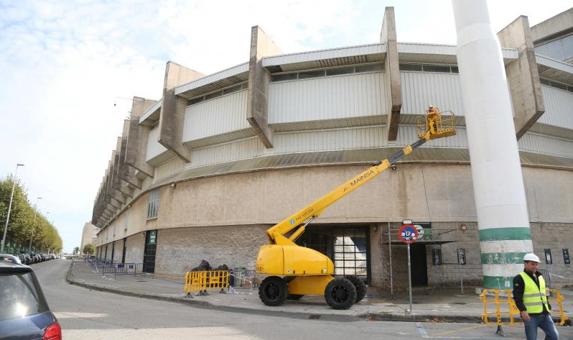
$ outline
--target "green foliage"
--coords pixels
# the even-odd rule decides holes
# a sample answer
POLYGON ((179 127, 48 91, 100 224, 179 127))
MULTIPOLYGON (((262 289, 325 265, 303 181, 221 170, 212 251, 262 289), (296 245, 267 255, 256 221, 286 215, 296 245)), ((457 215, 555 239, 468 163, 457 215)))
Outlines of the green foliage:
MULTIPOLYGON (((61 251, 62 247, 62 241, 55 227, 36 209, 29 202, 25 189, 20 183, 16 182, 6 240, 7 244, 10 243, 17 250, 27 251, 31 239, 32 241, 32 251, 45 252, 49 250, 55 252, 61 251)), ((13 179, 10 177, 4 180, 0 180, 0 239, 4 230, 12 188, 14 183, 13 179)))
POLYGON ((79 247, 75 247, 73 250, 73 254, 76 255, 78 255, 80 251, 80 248, 79 247))
POLYGON ((83 249, 83 254, 92 255, 94 254, 95 250, 95 249, 94 245, 90 244, 86 244, 83 249))

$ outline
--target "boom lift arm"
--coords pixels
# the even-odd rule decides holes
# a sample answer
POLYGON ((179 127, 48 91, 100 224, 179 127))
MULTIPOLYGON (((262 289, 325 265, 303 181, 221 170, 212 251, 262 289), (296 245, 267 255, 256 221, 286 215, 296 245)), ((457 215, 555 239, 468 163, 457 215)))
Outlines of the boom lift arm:
POLYGON ((455 130, 453 126, 443 127, 445 125, 442 121, 442 115, 436 107, 430 106, 427 112, 425 130, 419 134, 419 140, 394 153, 389 157, 371 167, 307 206, 283 220, 266 231, 271 244, 284 245, 294 245, 297 238, 304 233, 306 225, 323 213, 326 208, 374 178, 389 168, 390 166, 409 154, 429 140, 450 136, 455 134, 455 130), (291 232, 290 236, 285 236, 291 232))
POLYGON ((336 188, 330 192, 267 230, 270 244, 261 246, 258 254, 256 268, 258 273, 270 275, 263 280, 259 288, 259 296, 265 305, 274 306, 281 305, 288 298, 298 299, 304 295, 324 295, 327 302, 334 309, 345 309, 350 308, 352 304, 359 301, 364 297, 366 290, 364 283, 355 276, 351 276, 344 278, 333 278, 334 264, 327 256, 315 250, 297 245, 295 241, 303 234, 308 223, 322 214, 326 208, 374 178, 387 169, 393 164, 430 140, 455 135, 454 117, 443 118, 441 113, 435 106, 430 106, 423 121, 418 124, 419 133, 417 141, 405 147, 351 179, 336 188))

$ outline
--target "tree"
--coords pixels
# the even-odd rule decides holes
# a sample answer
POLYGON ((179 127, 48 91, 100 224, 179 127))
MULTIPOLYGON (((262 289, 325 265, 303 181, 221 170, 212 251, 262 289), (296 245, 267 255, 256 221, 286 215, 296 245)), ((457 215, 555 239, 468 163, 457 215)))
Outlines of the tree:
MULTIPOLYGON (((29 202, 25 188, 20 183, 16 182, 10 218, 7 233, 7 243, 12 245, 12 249, 7 250, 11 252, 27 251, 31 239, 32 241, 32 250, 43 252, 49 249, 58 252, 62 249, 62 241, 56 228, 36 209, 29 202)), ((0 233, 2 233, 6 221, 9 202, 11 193, 11 189, 14 182, 12 177, 0 180, 0 233)))
POLYGON ((78 255, 80 251, 80 248, 79 247, 75 247, 73 251, 73 255, 78 255))
POLYGON ((86 244, 83 249, 83 254, 89 255, 93 255, 95 251, 95 249, 94 245, 90 244, 86 244))

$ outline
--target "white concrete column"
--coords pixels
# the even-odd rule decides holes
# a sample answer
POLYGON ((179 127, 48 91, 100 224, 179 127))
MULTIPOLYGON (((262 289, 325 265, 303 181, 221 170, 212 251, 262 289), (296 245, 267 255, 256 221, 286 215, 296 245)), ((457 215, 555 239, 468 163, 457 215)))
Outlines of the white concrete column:
POLYGON ((522 270, 523 254, 532 251, 532 245, 523 179, 513 119, 511 101, 500 47, 490 23, 486 0, 452 0, 457 30, 457 58, 460 75, 466 122, 480 240, 484 287, 505 289, 512 288, 512 277, 522 270))

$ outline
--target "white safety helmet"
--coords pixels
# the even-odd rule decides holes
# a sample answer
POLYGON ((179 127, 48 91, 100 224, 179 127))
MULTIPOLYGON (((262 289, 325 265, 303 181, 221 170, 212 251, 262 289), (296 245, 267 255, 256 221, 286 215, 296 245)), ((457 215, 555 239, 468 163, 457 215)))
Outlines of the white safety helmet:
POLYGON ((539 257, 536 255, 532 253, 529 253, 525 255, 523 259, 524 262, 535 262, 539 263, 540 261, 539 257))

